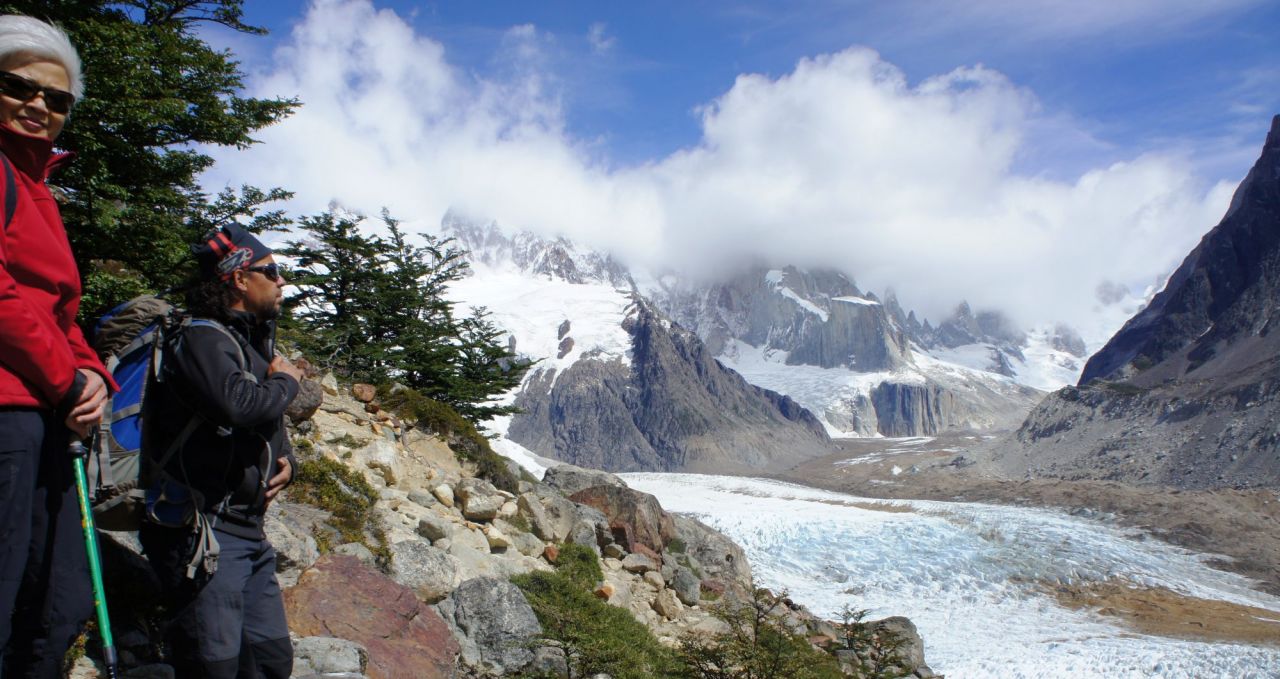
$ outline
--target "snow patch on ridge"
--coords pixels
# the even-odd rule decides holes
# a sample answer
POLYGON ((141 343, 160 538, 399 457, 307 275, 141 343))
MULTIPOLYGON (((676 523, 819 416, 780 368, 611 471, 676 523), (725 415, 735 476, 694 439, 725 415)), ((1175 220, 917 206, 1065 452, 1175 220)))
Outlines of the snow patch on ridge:
POLYGON ((536 370, 555 369, 558 374, 584 357, 620 360, 630 365, 631 336, 621 327, 632 301, 630 292, 600 283, 573 284, 562 280, 523 273, 510 263, 493 265, 473 264, 473 275, 454 283, 450 289, 450 296, 465 306, 486 308, 491 314, 490 320, 514 337, 518 355, 541 360, 536 370), (573 346, 565 356, 559 357, 561 341, 559 327, 566 319, 571 324, 567 336, 573 340, 573 346))
POLYGON ((765 279, 778 293, 795 302, 803 309, 818 316, 824 324, 828 319, 829 313, 812 302, 804 298, 790 288, 781 284, 786 276, 785 271, 777 270, 770 270, 766 275, 765 279))

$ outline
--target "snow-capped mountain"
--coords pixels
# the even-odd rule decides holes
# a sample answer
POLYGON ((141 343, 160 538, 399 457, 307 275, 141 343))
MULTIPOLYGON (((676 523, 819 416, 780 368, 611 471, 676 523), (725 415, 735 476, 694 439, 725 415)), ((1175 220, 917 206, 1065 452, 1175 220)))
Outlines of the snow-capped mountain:
MULTIPOLYGON (((819 417, 833 437, 929 435, 951 429, 1009 428, 1016 426, 1043 394, 1037 388, 1018 381, 1013 365, 1024 368, 1029 361, 1020 351, 1028 339, 994 314, 983 315, 983 326, 962 306, 964 314, 935 328, 902 310, 890 292, 883 301, 873 293, 862 291, 846 273, 829 270, 772 269, 758 264, 716 283, 691 283, 674 276, 640 277, 642 290, 678 322, 698 333, 719 358, 753 383, 791 396, 819 417)), ((1044 351, 1046 363, 1059 358, 1044 351)))
POLYGON ((815 417, 788 397, 751 384, 717 361, 697 336, 674 323, 631 287, 629 277, 609 259, 578 249, 566 241, 546 241, 527 235, 505 236, 493 226, 474 226, 456 219, 445 223, 445 233, 471 249, 472 276, 455 284, 450 294, 466 305, 487 307, 493 321, 510 332, 517 352, 537 361, 512 399, 524 411, 494 426, 511 441, 537 454, 583 466, 619 471, 725 471, 785 467, 830 451, 828 436, 815 417))
POLYGON ((1081 340, 1066 328, 1021 332, 996 313, 972 313, 966 305, 936 327, 903 310, 890 291, 882 300, 839 271, 751 266, 716 282, 693 282, 672 274, 629 270, 612 257, 582 249, 563 239, 549 240, 526 233, 507 235, 495 224, 477 225, 452 215, 445 219, 444 232, 469 251, 474 274, 451 292, 465 304, 487 307, 496 323, 511 332, 517 352, 539 361, 513 399, 526 412, 498 425, 511 439, 542 455, 615 470, 723 469, 727 466, 768 467, 825 449, 825 437, 929 435, 953 429, 999 429, 1016 427, 1047 389, 1073 381, 1080 367, 1081 340))

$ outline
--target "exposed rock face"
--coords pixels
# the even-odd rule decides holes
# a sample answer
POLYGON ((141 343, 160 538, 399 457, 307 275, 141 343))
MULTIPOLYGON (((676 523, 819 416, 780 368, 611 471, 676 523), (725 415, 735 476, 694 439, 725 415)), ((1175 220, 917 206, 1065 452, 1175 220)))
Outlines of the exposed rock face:
POLYGON ((530 605, 517 587, 504 579, 492 578, 477 578, 463 583, 438 607, 442 616, 456 632, 461 641, 462 657, 466 665, 499 675, 514 674, 534 660, 533 642, 543 631, 530 605))
POLYGON ((408 676, 430 679, 451 679, 456 676, 456 662, 460 649, 445 621, 431 608, 421 603, 412 591, 350 556, 326 555, 303 574, 297 586, 284 592, 285 605, 292 632, 301 636, 339 637, 357 642, 368 651, 367 675, 374 679, 389 679, 408 676))
POLYGON ((823 367, 847 367, 862 371, 892 370, 910 362, 905 337, 873 295, 864 295, 846 275, 830 270, 802 271, 792 266, 778 271, 756 266, 727 282, 691 290, 668 289, 658 299, 676 321, 696 332, 716 355, 723 352, 729 340, 736 339, 757 347, 787 352, 787 365, 815 365, 823 367))
POLYGON ((696 560, 704 576, 703 589, 716 589, 715 582, 720 584, 719 593, 723 594, 726 589, 741 592, 749 591, 752 581, 750 565, 741 547, 720 532, 693 518, 675 515, 674 520, 678 536, 685 545, 685 553, 696 560))
POLYGON ((626 483, 616 475, 603 471, 583 468, 565 464, 552 467, 544 472, 543 482, 560 493, 567 497, 586 489, 598 486, 614 486, 626 488, 626 483))
POLYGON ((661 552, 675 535, 675 527, 672 517, 664 511, 656 498, 649 494, 623 487, 608 485, 603 485, 582 490, 572 495, 569 499, 598 509, 605 515, 614 540, 628 551, 636 551, 636 545, 642 545, 656 552, 661 552))
POLYGON ((1276 332, 1280 294, 1280 118, 1276 116, 1258 162, 1238 189, 1226 215, 1199 243, 1149 305, 1130 320, 1087 364, 1079 388, 1065 388, 1045 400, 1027 419, 1017 435, 1017 442, 995 459, 1007 471, 1070 478, 1102 478, 1194 488, 1221 486, 1280 486, 1279 436, 1274 425, 1280 415, 1280 332, 1276 332))
POLYGON ((514 404, 525 411, 513 418, 508 437, 542 455, 585 467, 618 471, 715 471, 768 468, 792 463, 827 451, 829 441, 819 421, 789 398, 749 385, 741 376, 719 364, 697 336, 672 324, 646 303, 638 298, 624 327, 632 338, 632 365, 620 361, 580 360, 557 376, 547 370, 531 378, 514 404))
POLYGON ((1259 159, 1233 196, 1230 208, 1220 224, 1210 231, 1190 254, 1148 306, 1131 319, 1086 365, 1079 384, 1083 385, 1095 379, 1113 380, 1134 378, 1137 384, 1153 384, 1166 378, 1204 378, 1224 376, 1276 355, 1280 340, 1273 332, 1276 301, 1280 296, 1280 116, 1276 117, 1259 159))

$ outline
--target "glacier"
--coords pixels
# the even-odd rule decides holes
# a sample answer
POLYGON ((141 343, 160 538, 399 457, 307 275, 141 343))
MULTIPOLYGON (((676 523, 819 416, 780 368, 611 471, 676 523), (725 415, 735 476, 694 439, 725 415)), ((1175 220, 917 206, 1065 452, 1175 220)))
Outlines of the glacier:
POLYGON ((906 615, 916 624, 926 644, 928 665, 951 678, 1026 677, 1203 679, 1208 677, 1269 678, 1280 676, 1280 647, 1197 641, 1142 634, 1095 613, 1062 607, 1045 589, 1056 583, 1122 582, 1144 587, 1163 587, 1187 596, 1253 606, 1280 614, 1280 599, 1253 589, 1249 579, 1206 566, 1209 557, 1153 540, 1144 540, 1138 532, 1052 510, 965 503, 872 500, 764 479, 676 474, 637 473, 621 475, 631 487, 655 495, 667 510, 692 515, 725 533, 745 548, 758 584, 783 591, 822 617, 836 619, 846 604, 875 616, 906 615))

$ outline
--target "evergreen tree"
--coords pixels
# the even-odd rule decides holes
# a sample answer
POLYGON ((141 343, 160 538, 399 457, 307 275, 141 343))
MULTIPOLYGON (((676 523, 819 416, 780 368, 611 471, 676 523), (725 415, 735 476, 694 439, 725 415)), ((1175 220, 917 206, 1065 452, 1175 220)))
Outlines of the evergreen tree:
POLYGON ((211 197, 201 191, 196 178, 214 162, 198 148, 208 144, 244 148, 254 142, 250 134, 289 115, 299 102, 289 99, 259 99, 240 96, 244 76, 230 52, 213 49, 196 35, 200 25, 210 23, 257 36, 265 30, 242 23, 242 0, 38 0, 0 3, 0 12, 25 14, 56 23, 68 32, 84 63, 86 94, 76 105, 58 144, 62 148, 79 154, 75 162, 49 180, 59 191, 61 208, 85 286, 82 310, 87 316, 144 290, 163 290, 181 282, 190 244, 211 226, 235 218, 255 230, 279 226, 286 221, 279 211, 260 212, 264 205, 288 196, 287 192, 246 187, 211 197))
POLYGON ((301 291, 286 301, 286 328, 302 350, 323 365, 361 379, 376 379, 380 355, 378 343, 369 338, 372 311, 377 304, 381 275, 381 258, 386 248, 382 238, 360 234, 358 217, 330 212, 301 219, 299 225, 306 237, 289 243, 279 254, 297 258, 295 268, 288 274, 289 281, 301 291))
POLYGON ((492 323, 482 308, 470 316, 459 316, 447 295, 448 285, 467 275, 465 252, 453 246, 453 240, 423 234, 421 246, 410 243, 398 222, 384 210, 381 219, 388 233, 386 237, 362 233, 363 218, 331 212, 300 220, 305 236, 280 252, 298 259, 290 281, 300 290, 285 303, 295 323, 300 323, 294 335, 298 344, 325 367, 355 378, 375 382, 393 379, 439 402, 445 403, 474 423, 514 411, 513 407, 492 404, 491 398, 518 386, 530 363, 516 358, 506 344, 505 334, 492 323))

